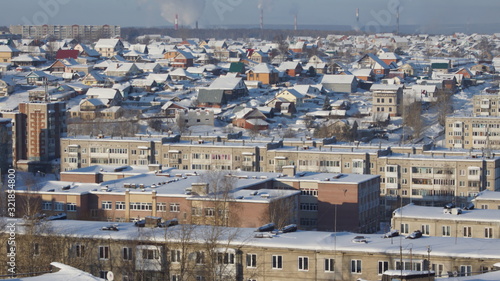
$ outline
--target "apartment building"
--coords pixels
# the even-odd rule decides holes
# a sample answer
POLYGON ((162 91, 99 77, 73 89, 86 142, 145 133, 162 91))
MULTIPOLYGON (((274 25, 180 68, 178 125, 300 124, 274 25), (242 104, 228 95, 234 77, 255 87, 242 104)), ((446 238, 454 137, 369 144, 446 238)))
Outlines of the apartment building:
MULTIPOLYGON (((216 220, 223 225, 247 227, 254 227, 273 222, 281 227, 291 223, 297 224, 301 229, 340 230, 373 233, 378 229, 380 220, 378 214, 380 206, 379 189, 379 176, 319 173, 304 173, 294 174, 294 167, 285 168, 287 176, 277 173, 227 172, 216 172, 200 173, 182 170, 167 169, 150 172, 143 168, 124 166, 94 166, 61 173, 61 181, 41 184, 36 192, 26 191, 18 191, 18 197, 34 196, 39 198, 39 211, 49 215, 65 212, 70 219, 104 220, 122 222, 150 216, 158 216, 167 220, 176 219, 181 223, 212 224, 216 220)), ((23 205, 23 198, 18 204, 23 205)))
POLYGON ((491 116, 498 117, 500 116, 500 95, 486 94, 479 95, 473 95, 473 112, 474 116, 481 117, 491 116))
POLYGON ((137 138, 128 140, 106 138, 100 139, 87 138, 63 138, 61 170, 65 171, 97 164, 114 164, 146 166, 150 164, 187 170, 210 170, 214 168, 221 170, 234 170, 283 173, 283 167, 294 166, 298 172, 306 171, 332 173, 380 175, 380 192, 382 202, 386 207, 385 217, 390 218, 392 210, 410 202, 431 206, 449 202, 453 199, 462 204, 470 200, 482 190, 500 190, 499 158, 491 155, 463 150, 455 150, 435 149, 431 144, 420 147, 398 147, 384 148, 373 146, 341 146, 333 144, 328 140, 318 141, 314 140, 269 142, 251 142, 240 139, 203 138, 193 137, 189 140, 182 140, 178 137, 141 140, 137 138), (112 150, 121 147, 120 151, 112 150))
POLYGON ((0 118, 0 172, 2 175, 6 174, 8 169, 12 167, 13 157, 12 159, 13 151, 13 147, 12 128, 13 124, 12 123, 12 119, 4 118, 0 118))
MULTIPOLYGON (((60 220, 51 222, 51 231, 37 230, 40 235, 34 236, 21 229, 16 236, 18 269, 27 268, 30 264, 42 264, 54 261, 61 262, 103 278, 111 270, 117 280, 209 280, 367 280, 382 279, 383 273, 389 270, 411 270, 426 272, 432 277, 431 270, 438 276, 470 276, 492 270, 495 263, 500 262, 500 242, 496 239, 474 239, 458 237, 427 237, 411 240, 382 238, 379 234, 361 236, 347 232, 338 233, 309 231, 262 233, 256 235, 255 228, 216 228, 208 226, 181 225, 165 228, 136 228, 133 223, 121 223, 114 225, 104 222, 60 220)), ((1 243, 0 251, 6 252, 7 243, 1 243)), ((6 267, 2 267, 0 274, 6 274, 6 267)))
POLYGON ((420 230, 424 236, 460 237, 471 238, 500 239, 500 210, 496 209, 492 210, 482 209, 463 210, 456 208, 451 208, 419 206, 413 204, 409 204, 394 211, 391 223, 393 229, 398 229, 403 234, 409 234, 416 230, 420 230))
POLYGON ((26 158, 17 161, 17 167, 23 170, 35 171, 39 170, 44 171, 47 169, 46 165, 47 163, 60 157, 61 148, 60 143, 60 138, 66 136, 67 127, 66 126, 66 104, 63 102, 47 103, 43 102, 37 103, 19 103, 19 111, 25 121, 26 127, 21 129, 25 132, 16 132, 17 137, 24 139, 26 144, 26 158))
POLYGON ((449 148, 477 149, 482 149, 489 153, 492 150, 500 149, 500 118, 492 115, 493 116, 478 116, 474 117, 468 116, 455 116, 446 118, 446 147, 449 148))
POLYGON ((42 39, 50 36, 57 39, 77 38, 81 40, 94 41, 100 38, 106 38, 121 37, 121 27, 114 25, 10 25, 9 31, 13 34, 18 34, 22 36, 22 38, 27 38, 42 39))
POLYGON ((375 113, 376 112, 387 113, 391 116, 401 116, 403 108, 403 85, 395 85, 379 84, 375 84, 369 89, 372 93, 372 99, 373 103, 372 108, 372 112, 375 113))

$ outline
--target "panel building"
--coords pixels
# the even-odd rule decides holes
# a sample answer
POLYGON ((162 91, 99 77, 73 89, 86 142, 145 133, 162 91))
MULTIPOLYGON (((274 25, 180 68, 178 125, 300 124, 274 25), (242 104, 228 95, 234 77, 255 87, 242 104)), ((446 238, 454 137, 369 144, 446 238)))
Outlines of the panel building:
POLYGON ((11 25, 9 29, 12 34, 18 34, 25 38, 30 38, 39 39, 48 37, 52 37, 56 39, 78 38, 78 39, 90 41, 94 41, 101 38, 106 38, 121 37, 121 30, 120 26, 112 25, 11 25))

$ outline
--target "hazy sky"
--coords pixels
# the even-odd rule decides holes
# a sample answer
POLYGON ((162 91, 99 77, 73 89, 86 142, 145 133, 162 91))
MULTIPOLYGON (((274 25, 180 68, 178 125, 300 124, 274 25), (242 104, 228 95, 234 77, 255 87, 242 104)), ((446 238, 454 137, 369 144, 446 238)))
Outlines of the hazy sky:
POLYGON ((192 25, 198 20, 200 27, 217 26, 229 26, 233 24, 259 25, 259 6, 264 8, 264 24, 282 24, 293 25, 293 15, 297 13, 299 25, 356 25, 355 9, 360 8, 360 26, 375 25, 395 25, 396 19, 395 7, 400 3, 401 8, 400 17, 401 25, 412 24, 431 26, 447 23, 461 23, 480 24, 500 22, 500 1, 495 0, 328 0, 160 0, 13 0, 2 0, 2 8, 0 12, 0 25, 26 24, 116 24, 124 27, 133 26, 161 26, 170 25, 177 13, 181 25, 192 25))

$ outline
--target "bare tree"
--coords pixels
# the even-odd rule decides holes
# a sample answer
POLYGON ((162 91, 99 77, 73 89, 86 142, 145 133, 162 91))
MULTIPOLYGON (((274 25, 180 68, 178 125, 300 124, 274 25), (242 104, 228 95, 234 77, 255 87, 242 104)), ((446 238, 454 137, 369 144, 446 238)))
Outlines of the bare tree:
POLYGON ((440 125, 444 127, 446 123, 446 117, 452 113, 453 113, 452 97, 452 93, 442 90, 438 90, 435 94, 437 98, 437 101, 432 105, 436 108, 437 114, 437 121, 440 125))
POLYGON ((415 101, 410 104, 405 106, 403 113, 403 126, 411 127, 413 134, 413 139, 418 139, 423 132, 424 126, 424 122, 422 116, 422 107, 420 102, 415 101))

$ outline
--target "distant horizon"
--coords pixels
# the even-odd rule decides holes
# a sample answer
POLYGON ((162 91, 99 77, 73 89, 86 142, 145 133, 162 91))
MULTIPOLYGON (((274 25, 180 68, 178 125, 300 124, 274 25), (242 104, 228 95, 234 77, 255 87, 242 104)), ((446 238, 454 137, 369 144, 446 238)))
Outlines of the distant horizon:
POLYGON ((311 0, 306 3, 296 0, 150 0, 87 0, 84 5, 74 0, 57 0, 43 1, 21 0, 4 0, 2 10, 0 10, 0 24, 5 26, 30 24, 39 25, 48 24, 69 25, 73 24, 86 25, 95 25, 112 24, 127 27, 152 27, 173 26, 177 16, 179 25, 195 28, 196 22, 200 28, 206 28, 240 26, 253 26, 260 27, 261 21, 265 28, 276 25, 293 27, 296 17, 299 30, 306 26, 350 26, 352 31, 358 26, 363 31, 373 33, 384 30, 396 29, 398 20, 401 27, 406 26, 417 27, 423 33, 443 33, 466 32, 469 26, 469 33, 491 33, 500 32, 500 26, 497 21, 497 13, 500 9, 500 1, 478 0, 473 2, 464 0, 442 0, 438 1, 428 0, 352 0, 345 3, 329 0, 311 0))

